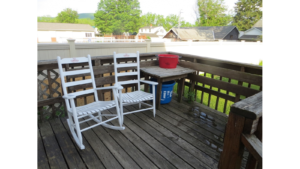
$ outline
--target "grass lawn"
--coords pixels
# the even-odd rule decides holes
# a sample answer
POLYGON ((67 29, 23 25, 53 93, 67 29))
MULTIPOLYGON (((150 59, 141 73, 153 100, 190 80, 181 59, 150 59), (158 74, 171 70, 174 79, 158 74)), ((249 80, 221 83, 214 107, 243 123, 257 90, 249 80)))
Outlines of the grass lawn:
MULTIPOLYGON (((216 96, 212 95, 211 96, 210 105, 208 105, 208 102, 209 94, 204 92, 203 99, 203 104, 212 108, 213 109, 215 109, 217 98, 216 96)), ((225 99, 219 98, 219 102, 217 110, 221 112, 223 112, 225 101, 225 99)), ((227 101, 226 109, 225 113, 228 115, 230 110, 230 106, 235 102, 229 101, 227 101)), ((202 101, 201 100, 202 91, 197 91, 197 95, 196 100, 198 102, 202 101)), ((188 98, 188 94, 189 88, 188 86, 185 86, 184 97, 188 98)), ((250 88, 254 89, 259 90, 260 87, 256 85, 251 84, 250 88)), ((238 81, 234 79, 231 79, 230 83, 234 84, 238 84, 238 81)), ((229 79, 223 76, 221 80, 225 82, 229 82, 229 79)), ((177 83, 176 83, 173 89, 173 92, 177 92, 177 83)), ((247 87, 248 85, 248 83, 244 82, 243 82, 242 86, 247 87)), ((211 74, 207 73, 205 77, 212 78, 211 75, 211 74)), ((220 80, 220 76, 215 75, 214 78, 215 79, 220 80)), ((220 92, 226 94, 227 91, 225 90, 220 89, 220 92)), ((229 92, 228 94, 235 97, 235 93, 229 92)), ((212 87, 212 90, 218 91, 218 88, 214 87, 212 87)), ((209 89, 210 87, 210 85, 205 85, 204 87, 209 89)), ((203 87, 203 84, 201 83, 196 84, 203 87)), ((240 98, 243 99, 246 97, 241 95, 240 98)), ((199 75, 204 76, 204 74, 201 74, 199 75)))

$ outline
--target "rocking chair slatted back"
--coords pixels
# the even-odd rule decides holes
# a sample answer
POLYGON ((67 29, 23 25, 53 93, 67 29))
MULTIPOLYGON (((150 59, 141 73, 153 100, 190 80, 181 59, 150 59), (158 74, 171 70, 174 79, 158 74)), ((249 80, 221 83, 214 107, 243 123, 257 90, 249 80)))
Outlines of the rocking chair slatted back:
MULTIPOLYGON (((78 96, 94 92, 95 100, 96 101, 98 101, 98 96, 96 90, 95 91, 96 88, 92 65, 90 55, 86 56, 88 57, 70 58, 65 58, 61 59, 58 55, 58 65, 60 72, 62 87, 64 93, 67 94, 68 94, 67 89, 67 87, 70 87, 85 84, 92 83, 93 89, 75 92, 72 93, 72 95, 78 96), (81 70, 67 71, 63 71, 62 64, 68 64, 81 63, 85 63, 83 62, 88 62, 89 68, 87 69, 81 70), (86 74, 89 73, 91 77, 91 79, 84 80, 80 80, 69 82, 65 82, 65 78, 66 76, 82 74, 86 74)), ((67 109, 70 109, 70 105, 67 105, 67 109)))
POLYGON ((114 64, 115 78, 115 82, 120 84, 121 85, 136 83, 138 84, 138 90, 136 91, 140 91, 140 82, 139 84, 140 79, 140 75, 139 71, 140 67, 139 63, 140 63, 139 53, 137 50, 137 53, 118 53, 117 55, 115 51, 114 54, 114 60, 115 66, 114 64), (136 58, 136 63, 118 63, 117 59, 119 59, 120 58, 136 58), (119 82, 118 77, 125 76, 129 76, 131 75, 137 75, 137 79, 136 80, 124 81, 120 81, 119 82), (120 71, 118 71, 118 68, 124 68, 127 67, 136 67, 137 72, 130 72, 120 73, 120 71))

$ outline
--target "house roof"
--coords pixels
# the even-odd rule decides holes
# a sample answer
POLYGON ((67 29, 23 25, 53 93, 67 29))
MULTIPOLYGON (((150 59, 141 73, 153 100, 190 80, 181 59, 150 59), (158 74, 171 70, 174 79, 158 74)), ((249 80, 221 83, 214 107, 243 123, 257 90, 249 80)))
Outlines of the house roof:
POLYGON ((222 39, 226 37, 226 35, 228 35, 235 27, 237 30, 236 26, 213 26, 211 27, 183 27, 180 29, 194 29, 202 31, 203 30, 209 30, 214 32, 214 38, 217 39, 222 39))
POLYGON ((94 28, 91 26, 87 24, 82 24, 64 23, 54 23, 38 22, 38 31, 81 31, 90 32, 94 32, 94 28))
POLYGON ((169 32, 172 30, 173 32, 177 34, 178 37, 182 40, 215 40, 213 31, 209 30, 205 30, 191 29, 184 29, 172 28, 169 32))
POLYGON ((262 31, 262 27, 253 27, 260 30, 261 31, 262 31))
POLYGON ((239 38, 240 39, 251 40, 255 40, 259 38, 259 35, 244 35, 239 38))
POLYGON ((254 27, 262 27, 262 19, 261 19, 257 21, 253 26, 254 27))

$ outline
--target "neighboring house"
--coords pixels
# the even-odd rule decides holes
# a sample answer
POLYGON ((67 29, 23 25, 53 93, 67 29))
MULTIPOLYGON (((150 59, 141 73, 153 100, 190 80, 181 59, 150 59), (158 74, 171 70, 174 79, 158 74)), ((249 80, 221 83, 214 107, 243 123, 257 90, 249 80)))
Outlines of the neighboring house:
POLYGON ((91 26, 94 28, 95 36, 96 37, 100 37, 101 33, 100 35, 101 31, 99 30, 97 30, 99 29, 94 26, 91 26))
POLYGON ((179 36, 174 32, 176 32, 176 28, 172 28, 164 37, 166 39, 171 39, 171 41, 184 41, 188 40, 199 41, 203 41, 222 40, 238 40, 239 31, 238 30, 235 26, 214 26, 212 27, 182 27, 179 29, 179 36), (183 37, 180 34, 185 34, 183 37), (184 33, 183 32, 183 30, 187 30, 184 33), (180 33, 181 30, 182 33, 180 33))
POLYGON ((80 38, 84 38, 95 37, 95 29, 91 26, 87 24, 82 24, 62 23, 54 23, 38 22, 38 35, 37 33, 38 42, 64 42, 69 38, 74 38, 72 39, 80 38))
POLYGON ((166 34, 166 30, 161 26, 155 26, 157 27, 151 26, 145 26, 147 27, 143 27, 139 29, 139 31, 137 35, 140 36, 145 36, 150 37, 152 42, 158 41, 162 41, 163 36, 166 34))
POLYGON ((163 38, 165 39, 169 39, 171 41, 190 41, 188 40, 195 41, 211 41, 215 40, 214 36, 214 32, 211 30, 207 30, 189 29, 172 28, 163 38))
POLYGON ((261 19, 253 25, 253 27, 243 32, 240 32, 239 39, 249 41, 255 41, 260 40, 263 33, 262 30, 262 19, 261 19))

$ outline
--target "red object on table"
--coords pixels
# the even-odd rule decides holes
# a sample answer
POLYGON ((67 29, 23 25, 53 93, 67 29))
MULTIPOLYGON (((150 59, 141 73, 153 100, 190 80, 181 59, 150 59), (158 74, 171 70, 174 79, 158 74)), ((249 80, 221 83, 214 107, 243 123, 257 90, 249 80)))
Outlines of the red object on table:
POLYGON ((164 54, 159 54, 158 57, 159 61, 159 65, 161 68, 165 68, 170 69, 176 68, 177 64, 178 64, 178 60, 179 56, 178 55, 164 54))

